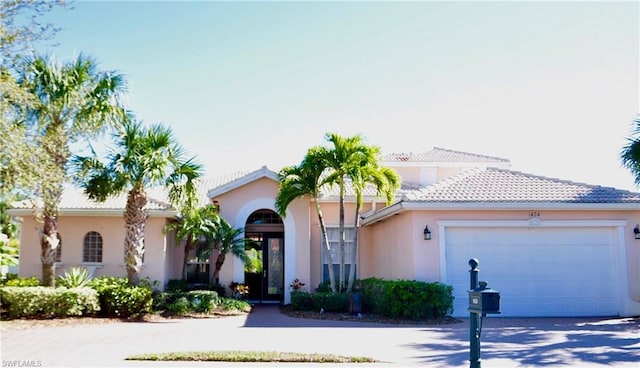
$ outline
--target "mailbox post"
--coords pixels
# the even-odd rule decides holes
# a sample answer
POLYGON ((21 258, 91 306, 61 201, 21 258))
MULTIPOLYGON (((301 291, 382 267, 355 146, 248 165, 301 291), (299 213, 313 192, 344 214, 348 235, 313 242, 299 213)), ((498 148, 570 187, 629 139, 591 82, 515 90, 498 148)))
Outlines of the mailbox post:
POLYGON ((487 287, 487 282, 478 282, 478 261, 476 258, 469 260, 470 271, 470 290, 468 291, 469 297, 470 327, 470 368, 481 368, 480 342, 481 332, 481 318, 489 314, 500 314, 500 293, 487 287))

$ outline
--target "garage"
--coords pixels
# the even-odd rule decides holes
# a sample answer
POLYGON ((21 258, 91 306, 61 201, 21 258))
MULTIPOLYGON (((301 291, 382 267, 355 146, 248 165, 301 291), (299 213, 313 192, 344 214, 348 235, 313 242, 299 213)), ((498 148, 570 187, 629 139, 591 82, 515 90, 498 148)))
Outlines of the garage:
POLYGON ((489 287, 501 293, 501 316, 510 317, 599 316, 614 316, 619 314, 620 294, 616 268, 616 229, 610 226, 598 226, 593 223, 589 226, 471 226, 440 226, 444 233, 443 245, 444 259, 440 260, 445 269, 445 283, 454 286, 454 316, 461 317, 468 316, 469 260, 476 257, 479 262, 479 280, 488 282, 489 287))

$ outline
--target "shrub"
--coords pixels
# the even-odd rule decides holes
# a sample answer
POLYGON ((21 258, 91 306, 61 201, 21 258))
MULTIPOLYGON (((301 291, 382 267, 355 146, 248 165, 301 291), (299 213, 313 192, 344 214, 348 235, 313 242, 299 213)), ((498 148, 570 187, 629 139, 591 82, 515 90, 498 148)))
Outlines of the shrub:
POLYGON ((167 308, 172 314, 177 315, 184 315, 189 313, 191 308, 190 307, 190 303, 186 296, 182 296, 177 299, 168 305, 167 308))
POLYGON ((68 289, 64 287, 56 288, 38 286, 36 287, 4 287, 0 288, 0 301, 8 313, 9 318, 36 317, 59 317, 91 315, 97 312, 100 308, 97 292, 91 288, 85 287, 68 289))
POLYGON ((349 295, 344 293, 320 292, 312 294, 302 291, 291 292, 291 308, 295 310, 318 310, 322 309, 328 312, 348 312, 349 295))
POLYGON ((226 289, 224 285, 218 284, 211 284, 207 285, 204 285, 197 287, 191 290, 207 290, 216 292, 219 297, 227 296, 226 295, 226 289))
POLYGON ((18 275, 15 273, 11 273, 1 274, 0 272, 0 286, 4 286, 9 280, 14 280, 18 278, 18 275))
POLYGON ((114 316, 122 318, 138 318, 152 311, 153 293, 149 287, 143 286, 130 286, 126 278, 101 276, 93 279, 89 282, 89 286, 95 289, 98 293, 100 304, 102 314, 106 316, 114 316))
POLYGON ((226 311, 232 311, 244 312, 246 313, 251 311, 251 304, 244 300, 240 300, 231 298, 221 298, 220 303, 221 301, 220 308, 226 311))
MULTIPOLYGON (((441 318, 451 314, 453 310, 453 303, 452 286, 436 283, 402 280, 387 280, 376 278, 359 279, 356 283, 362 305, 362 312, 386 317, 419 320, 441 318)), ((328 283, 323 283, 318 286, 316 294, 309 294, 302 292, 291 292, 291 308, 295 310, 318 310, 322 308, 328 312, 349 312, 349 293, 334 293, 327 291, 319 291, 328 289, 328 283)))
POLYGON ((194 290, 186 292, 169 292, 159 293, 154 299, 153 305, 155 310, 161 311, 166 310, 172 314, 181 315, 192 313, 209 313, 216 309, 220 303, 220 298, 217 292, 208 290, 194 290))
POLYGON ((452 286, 436 283, 402 280, 384 281, 382 291, 374 306, 374 313, 393 318, 404 318, 416 320, 440 318, 450 314, 453 309, 453 303, 452 286))
POLYGON ((188 285, 186 280, 178 279, 172 279, 167 282, 165 289, 166 292, 184 292, 188 291, 188 285))
POLYGON ((313 294, 313 301, 314 309, 317 310, 323 309, 327 312, 347 312, 349 304, 349 295, 346 293, 321 292, 313 294))
POLYGON ((220 299, 217 292, 213 291, 203 290, 196 290, 188 292, 190 304, 193 311, 197 313, 208 313, 214 310, 220 303, 220 299))
POLYGON ((303 291, 291 291, 291 309, 305 311, 312 310, 315 308, 313 298, 313 294, 308 293, 303 291))
POLYGON ((320 283, 316 289, 314 290, 317 292, 331 292, 331 288, 329 280, 324 282, 320 283))
POLYGON ((8 278, 4 284, 4 286, 19 287, 33 287, 40 286, 41 284, 40 280, 36 277, 34 276, 26 278, 22 277, 17 277, 17 274, 16 277, 12 277, 8 278))
POLYGON ((83 287, 87 285, 91 279, 91 277, 87 269, 83 267, 72 267, 65 272, 63 276, 59 276, 55 285, 69 288, 78 287, 83 287))

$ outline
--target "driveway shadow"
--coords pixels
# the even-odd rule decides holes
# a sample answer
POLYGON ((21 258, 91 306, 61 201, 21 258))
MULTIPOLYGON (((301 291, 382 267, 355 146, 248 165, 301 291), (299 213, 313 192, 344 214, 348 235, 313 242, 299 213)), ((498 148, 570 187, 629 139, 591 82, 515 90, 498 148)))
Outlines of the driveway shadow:
MULTIPOLYGON (((640 362, 640 317, 630 318, 485 318, 483 322, 481 341, 481 356, 483 360, 492 359, 506 359, 517 362, 522 365, 542 367, 585 363, 594 363, 613 366, 617 364, 640 362)), ((465 319, 464 328, 460 326, 442 326, 436 331, 429 329, 429 333, 437 337, 436 342, 420 344, 415 344, 412 348, 418 351, 424 351, 425 355, 419 358, 425 363, 444 363, 451 366, 460 366, 469 361, 469 340, 468 319, 465 319)))

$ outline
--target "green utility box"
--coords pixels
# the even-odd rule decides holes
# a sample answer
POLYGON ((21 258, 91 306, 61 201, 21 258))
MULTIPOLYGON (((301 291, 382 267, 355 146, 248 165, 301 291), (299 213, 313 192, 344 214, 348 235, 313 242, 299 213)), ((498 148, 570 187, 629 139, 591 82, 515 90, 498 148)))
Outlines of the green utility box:
POLYGON ((480 281, 478 288, 469 291, 469 311, 482 314, 500 314, 500 293, 487 287, 487 282, 480 281))

